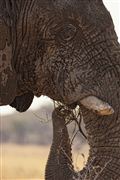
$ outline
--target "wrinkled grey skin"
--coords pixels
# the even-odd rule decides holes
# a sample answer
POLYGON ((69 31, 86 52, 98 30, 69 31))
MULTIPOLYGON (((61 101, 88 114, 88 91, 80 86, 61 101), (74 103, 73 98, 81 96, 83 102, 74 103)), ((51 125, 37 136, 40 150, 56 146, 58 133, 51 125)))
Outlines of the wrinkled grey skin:
POLYGON ((26 110, 30 105, 34 96, 46 95, 54 100, 62 102, 69 105, 74 104, 78 104, 79 100, 87 96, 92 95, 96 96, 111 103, 111 94, 119 92, 120 84, 120 58, 119 60, 120 52, 120 48, 117 39, 112 20, 109 13, 105 8, 101 0, 78 0, 70 1, 60 0, 30 0, 32 1, 24 0, 1 0, 0 3, 0 63, 1 61, 0 70, 1 90, 0 103, 1 105, 12 104, 12 106, 19 106, 24 108, 16 108, 20 111, 26 110), (25 104, 23 101, 23 96, 27 98, 29 103, 25 104))
MULTIPOLYGON (((75 171, 74 168, 72 158, 72 150, 66 123, 67 121, 67 117, 70 117, 70 115, 72 111, 66 111, 63 106, 60 106, 54 110, 52 115, 53 129, 53 139, 52 144, 47 163, 46 167, 45 176, 45 180, 120 180, 120 147, 119 145, 120 141, 119 137, 117 138, 115 138, 115 133, 119 136, 120 130, 120 125, 117 129, 119 132, 112 132, 112 129, 111 131, 112 135, 107 138, 107 132, 103 134, 104 138, 102 141, 102 137, 101 135, 101 139, 95 136, 91 136, 92 141, 91 143, 89 138, 88 137, 88 141, 90 145, 90 152, 88 161, 85 167, 79 172, 75 171), (95 148, 94 145, 95 142, 93 140, 96 140, 95 148), (99 139, 98 145, 96 145, 97 143, 97 139, 98 141, 99 139), (105 137, 106 134, 106 139, 105 137)), ((92 128, 93 127, 93 123, 91 123, 92 128)), ((98 133, 96 133, 97 135, 98 136, 98 133)), ((103 131, 102 128, 101 131, 103 131)))
MULTIPOLYGON (((113 177, 113 179, 119 179, 120 175, 120 91, 120 47, 111 17, 109 13, 104 6, 101 0, 27 0, 1 0, 0 3, 0 83, 0 105, 5 105, 9 104, 21 112, 27 110, 31 104, 34 96, 46 95, 54 100, 59 101, 74 108, 78 103, 81 108, 88 136, 88 141, 91 147, 90 154, 88 161, 90 163, 92 159, 92 165, 96 167, 100 166, 104 167, 107 162, 112 161, 108 163, 98 179, 103 180, 103 179, 107 180, 113 177), (108 103, 114 108, 114 114, 107 116, 100 116, 82 106, 79 100, 81 100, 88 96, 95 96, 108 103)), ((94 173, 92 169, 88 179, 92 179, 92 173, 94 177, 94 173)))
POLYGON ((69 136, 67 129, 65 120, 68 114, 68 117, 70 113, 66 112, 68 113, 66 115, 64 108, 61 106, 54 110, 52 114, 53 132, 53 139, 49 155, 46 167, 45 174, 45 180, 72 180, 74 175, 75 176, 77 177, 77 175, 74 171, 74 168, 72 162, 72 157, 71 146, 69 136))

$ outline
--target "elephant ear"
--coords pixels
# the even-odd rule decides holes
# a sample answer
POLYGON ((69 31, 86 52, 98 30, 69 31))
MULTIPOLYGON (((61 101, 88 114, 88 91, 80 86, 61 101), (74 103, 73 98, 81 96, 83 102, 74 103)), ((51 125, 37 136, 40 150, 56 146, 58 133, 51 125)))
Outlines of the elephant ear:
POLYGON ((17 111, 21 112, 25 112, 30 106, 33 100, 34 96, 35 95, 31 92, 28 92, 20 96, 17 96, 14 100, 10 105, 11 106, 15 108, 16 108, 17 111))
POLYGON ((16 74, 12 66, 12 44, 10 42, 10 28, 5 22, 2 17, 1 15, 0 17, 0 105, 5 105, 9 104, 14 100, 16 92, 17 81, 16 78, 16 74))

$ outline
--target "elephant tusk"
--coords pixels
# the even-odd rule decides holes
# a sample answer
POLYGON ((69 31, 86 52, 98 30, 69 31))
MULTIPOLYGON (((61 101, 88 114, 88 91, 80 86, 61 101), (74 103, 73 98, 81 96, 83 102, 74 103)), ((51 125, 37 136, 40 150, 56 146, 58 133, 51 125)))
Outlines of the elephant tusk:
POLYGON ((98 114, 102 116, 105 116, 110 115, 114 113, 114 109, 107 103, 94 96, 89 96, 85 98, 80 101, 81 104, 85 107, 90 110, 92 110, 98 114))

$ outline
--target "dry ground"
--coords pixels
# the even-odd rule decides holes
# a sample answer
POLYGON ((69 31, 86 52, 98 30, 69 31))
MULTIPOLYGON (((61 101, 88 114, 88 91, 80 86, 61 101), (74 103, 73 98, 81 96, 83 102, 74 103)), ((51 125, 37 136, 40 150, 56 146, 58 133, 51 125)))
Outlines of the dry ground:
MULTIPOLYGON (((33 180, 44 180, 44 174, 45 166, 47 159, 50 147, 42 146, 24 146, 9 144, 4 144, 2 145, 1 146, 1 162, 0 166, 1 172, 1 180, 28 180, 26 179, 33 180)), ((74 158, 74 164, 76 169, 81 169, 83 166, 86 159, 88 155, 88 146, 84 146, 78 153, 78 151, 74 153, 73 160, 74 158), (85 159, 84 161, 84 156, 85 154, 85 159), (81 153, 84 154, 84 155, 81 155, 81 153)))

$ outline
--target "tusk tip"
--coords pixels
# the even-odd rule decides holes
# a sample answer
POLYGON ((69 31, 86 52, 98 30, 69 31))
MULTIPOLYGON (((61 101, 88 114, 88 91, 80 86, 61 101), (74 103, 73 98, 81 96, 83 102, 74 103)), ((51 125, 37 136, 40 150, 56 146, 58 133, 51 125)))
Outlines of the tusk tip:
POLYGON ((114 114, 114 111, 112 107, 108 108, 107 108, 100 110, 96 111, 97 113, 98 114, 102 116, 105 116, 114 114))
POLYGON ((87 109, 91 110, 96 113, 102 116, 112 115, 114 113, 114 109, 106 102, 105 102, 98 98, 94 96, 89 96, 85 98, 80 101, 82 105, 84 105, 87 109))

